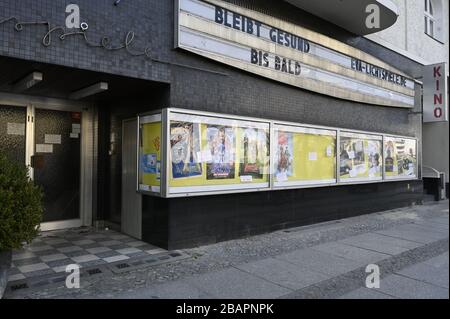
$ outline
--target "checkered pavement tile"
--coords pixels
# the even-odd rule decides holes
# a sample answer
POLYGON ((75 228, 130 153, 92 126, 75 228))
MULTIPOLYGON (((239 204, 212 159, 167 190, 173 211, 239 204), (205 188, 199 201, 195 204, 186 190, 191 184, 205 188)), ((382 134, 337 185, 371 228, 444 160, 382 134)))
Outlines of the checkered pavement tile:
POLYGON ((70 230, 44 232, 30 244, 26 245, 21 249, 13 250, 13 263, 8 280, 10 282, 26 279, 37 278, 40 276, 60 273, 65 271, 67 265, 76 263, 82 267, 88 267, 105 264, 136 258, 142 258, 149 255, 164 252, 166 251, 126 235, 110 230, 106 231, 84 230, 70 230))

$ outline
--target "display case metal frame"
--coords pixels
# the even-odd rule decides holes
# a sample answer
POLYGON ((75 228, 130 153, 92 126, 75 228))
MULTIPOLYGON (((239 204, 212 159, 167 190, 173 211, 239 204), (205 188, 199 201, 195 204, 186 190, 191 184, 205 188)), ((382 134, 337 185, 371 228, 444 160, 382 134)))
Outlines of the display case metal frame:
POLYGON ((138 139, 138 157, 136 167, 138 171, 136 185, 137 192, 153 196, 168 198, 199 196, 255 192, 310 188, 354 185, 393 182, 412 180, 420 180, 420 175, 422 163, 419 160, 419 144, 418 138, 414 137, 368 131, 341 128, 328 126, 308 124, 286 121, 280 121, 254 117, 242 116, 203 111, 192 110, 180 108, 164 108, 156 111, 143 113, 138 115, 138 125, 137 129, 138 139), (197 116, 201 116, 234 120, 264 123, 269 124, 269 139, 270 147, 269 170, 269 176, 268 187, 260 188, 262 187, 235 189, 230 189, 207 191, 201 191, 177 193, 171 193, 169 184, 170 160, 170 123, 174 113, 197 116), (336 183, 323 183, 311 184, 307 183, 295 185, 277 186, 274 185, 274 175, 275 167, 274 154, 276 154, 275 143, 275 125, 299 127, 300 128, 334 131, 336 132, 335 153, 335 169, 336 183), (357 181, 342 181, 340 177, 340 146, 341 136, 343 132, 373 136, 382 136, 382 178, 357 181), (140 152, 139 148, 140 142, 140 129, 142 116, 161 114, 161 162, 160 193, 155 192, 140 190, 139 184, 140 166, 140 152), (416 156, 416 174, 414 177, 402 176, 386 180, 384 148, 385 150, 385 141, 387 137, 399 138, 411 140, 415 140, 416 156))

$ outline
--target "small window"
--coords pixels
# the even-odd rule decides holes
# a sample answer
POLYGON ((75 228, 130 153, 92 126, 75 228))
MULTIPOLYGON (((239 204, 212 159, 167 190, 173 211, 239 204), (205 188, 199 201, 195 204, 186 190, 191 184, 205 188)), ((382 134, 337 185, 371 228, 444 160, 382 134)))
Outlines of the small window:
POLYGON ((424 0, 424 32, 431 37, 439 41, 443 42, 442 15, 442 5, 441 0, 424 0))

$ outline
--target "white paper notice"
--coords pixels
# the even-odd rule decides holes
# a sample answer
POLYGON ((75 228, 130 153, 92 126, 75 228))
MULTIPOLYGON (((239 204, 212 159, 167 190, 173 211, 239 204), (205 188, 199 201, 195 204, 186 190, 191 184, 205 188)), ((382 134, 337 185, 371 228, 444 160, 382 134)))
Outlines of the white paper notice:
POLYGON ((276 176, 278 182, 284 182, 288 180, 288 178, 286 172, 282 172, 284 173, 278 173, 276 176))
POLYGON ((354 159, 355 158, 355 154, 354 151, 349 151, 348 153, 349 159, 354 159))
POLYGON ((79 138, 79 134, 77 133, 70 133, 70 138, 78 139, 79 138))
POLYGON ((364 174, 366 171, 366 166, 363 164, 359 165, 358 165, 355 167, 357 174, 364 174))
POLYGON ((317 153, 315 152, 310 152, 308 157, 310 161, 316 161, 317 159, 317 153))
POLYGON ((45 143, 48 144, 61 144, 61 135, 57 134, 45 134, 45 143))
POLYGON ((10 135, 17 135, 24 136, 25 134, 25 124, 23 123, 7 123, 7 134, 10 135))
POLYGON ((151 186, 151 188, 150 188, 152 192, 159 193, 160 191, 160 186, 151 186))
POLYGON ((241 182, 245 183, 246 182, 252 182, 252 176, 248 175, 244 176, 240 176, 240 178, 241 182))
POLYGON ((408 167, 408 172, 407 170, 406 175, 413 175, 414 173, 414 164, 410 163, 408 167))
POLYGON ((330 145, 329 145, 326 150, 326 153, 327 157, 331 157, 333 154, 332 150, 332 146, 330 145))
POLYGON ((212 156, 210 151, 208 150, 203 150, 205 151, 201 151, 197 152, 197 161, 200 162, 211 162, 212 160, 212 156))
POLYGON ((51 144, 36 144, 36 153, 53 153, 53 145, 51 144))

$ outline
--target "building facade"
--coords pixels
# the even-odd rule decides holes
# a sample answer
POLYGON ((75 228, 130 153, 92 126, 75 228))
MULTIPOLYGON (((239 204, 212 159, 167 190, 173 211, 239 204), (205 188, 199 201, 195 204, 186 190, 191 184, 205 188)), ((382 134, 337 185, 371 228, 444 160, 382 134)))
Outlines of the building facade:
MULTIPOLYGON (((419 71, 423 64, 364 35, 370 32, 364 24, 338 26, 341 21, 328 21, 317 10, 298 1, 238 0, 216 1, 191 0, 79 1, 7 1, 0 3, 0 150, 11 158, 30 167, 30 174, 45 191, 43 230, 82 226, 110 226, 159 246, 172 249, 220 241, 274 230, 421 203, 423 192, 421 174, 423 146, 420 87, 419 71)), ((389 6, 379 4, 382 26, 387 27, 397 22, 397 6, 389 6)), ((357 8, 362 22, 366 15, 357 8)), ((343 17, 350 8, 340 8, 343 17)))
MULTIPOLYGON (((389 28, 371 35, 366 35, 367 38, 424 66, 445 62, 449 66, 449 2, 439 0, 409 1, 395 0, 399 13, 399 17, 396 23, 389 28)), ((423 165, 445 173, 446 193, 448 198, 449 168, 449 125, 446 121, 423 124, 423 165)), ((414 77, 423 83, 423 68, 419 68, 414 73, 414 77)), ((446 77, 448 82, 448 73, 446 77)))

